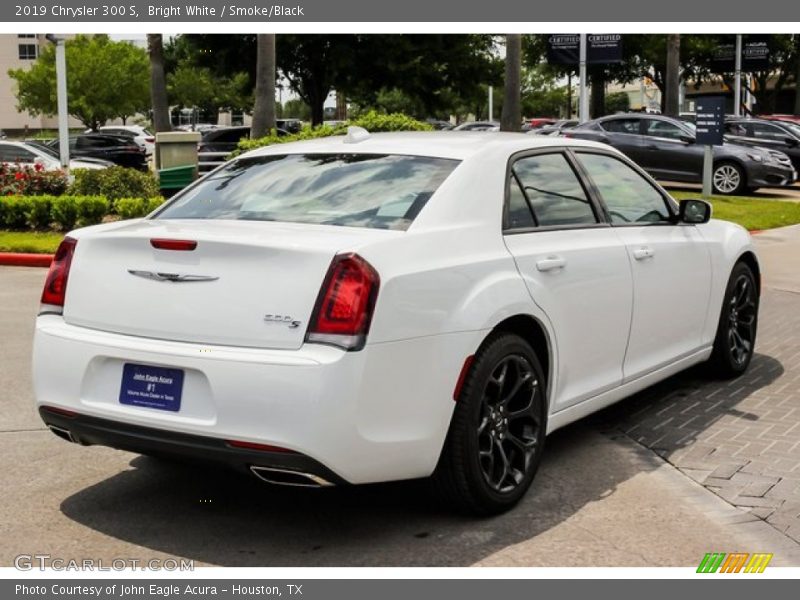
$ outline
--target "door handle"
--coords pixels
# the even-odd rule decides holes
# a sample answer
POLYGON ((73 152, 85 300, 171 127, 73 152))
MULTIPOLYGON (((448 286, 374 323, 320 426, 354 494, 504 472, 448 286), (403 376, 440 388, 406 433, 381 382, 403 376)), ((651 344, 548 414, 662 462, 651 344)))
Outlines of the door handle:
POLYGON ((566 260, 562 257, 553 255, 540 260, 536 261, 536 268, 542 272, 565 268, 566 264, 566 260))
POLYGON ((636 260, 643 260, 654 256, 654 252, 652 248, 648 246, 643 246, 633 250, 633 255, 636 260))

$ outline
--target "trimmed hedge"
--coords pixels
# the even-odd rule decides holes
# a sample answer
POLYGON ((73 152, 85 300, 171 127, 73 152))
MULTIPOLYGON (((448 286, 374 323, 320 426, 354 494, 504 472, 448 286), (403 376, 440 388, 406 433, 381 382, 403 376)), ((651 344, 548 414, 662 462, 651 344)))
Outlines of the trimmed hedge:
POLYGON ((114 203, 114 211, 123 219, 129 219, 142 217, 152 212, 161 205, 165 200, 161 197, 154 197, 149 199, 141 198, 123 198, 117 199, 114 203))
POLYGON ((65 195, 59 196, 43 195, 41 196, 9 196, 0 198, 0 228, 15 230, 33 229, 42 231, 52 229, 69 230, 77 226, 83 227, 100 223, 110 211, 111 205, 104 196, 73 196, 65 195))
POLYGON ((359 117, 344 124, 334 127, 323 125, 314 128, 308 127, 303 128, 299 133, 284 136, 272 135, 253 140, 249 139, 244 139, 239 142, 237 149, 230 156, 235 156, 244 152, 265 146, 346 134, 348 125, 362 127, 370 132, 423 131, 433 131, 433 126, 400 113, 386 114, 371 111, 359 117))
POLYGON ((75 178, 67 191, 68 195, 79 196, 103 196, 113 203, 116 199, 133 197, 150 198, 160 195, 159 181, 153 173, 117 166, 104 169, 89 170, 85 169, 77 170, 73 172, 75 178))

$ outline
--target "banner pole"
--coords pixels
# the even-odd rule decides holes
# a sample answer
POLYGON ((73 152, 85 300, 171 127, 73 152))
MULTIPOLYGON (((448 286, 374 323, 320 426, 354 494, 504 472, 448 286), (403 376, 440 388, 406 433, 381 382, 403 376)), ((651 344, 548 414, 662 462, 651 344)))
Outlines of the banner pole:
POLYGON ((580 34, 579 49, 579 84, 580 88, 579 101, 579 121, 583 123, 589 120, 588 94, 587 85, 587 33, 580 34))
POLYGON ((735 61, 735 79, 734 102, 734 115, 738 118, 741 114, 741 76, 742 54, 742 34, 736 34, 735 61))

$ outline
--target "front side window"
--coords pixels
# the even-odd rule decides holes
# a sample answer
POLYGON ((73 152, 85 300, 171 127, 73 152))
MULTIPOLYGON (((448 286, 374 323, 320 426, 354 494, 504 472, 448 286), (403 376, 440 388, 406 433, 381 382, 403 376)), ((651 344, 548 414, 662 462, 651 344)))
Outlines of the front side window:
POLYGON ((512 169, 533 211, 538 226, 576 226, 598 223, 590 201, 577 176, 564 155, 560 153, 553 153, 521 158, 515 162, 512 169))
POLYGON ((752 130, 752 137, 762 139, 774 141, 782 141, 789 136, 778 127, 770 124, 758 123, 751 123, 750 126, 752 130))
POLYGON ((665 199, 653 185, 631 167, 617 158, 605 155, 582 152, 578 154, 580 160, 595 186, 600 193, 608 209, 612 223, 617 224, 665 222, 672 219, 665 199))
POLYGON ((664 121, 651 119, 646 121, 645 135, 653 137, 657 137, 680 140, 682 136, 687 135, 677 125, 664 121))
POLYGON ((458 164, 456 160, 428 157, 376 154, 290 154, 244 158, 231 162, 179 196, 157 215, 156 219, 232 219, 289 222, 402 230, 407 229, 428 200, 458 164))

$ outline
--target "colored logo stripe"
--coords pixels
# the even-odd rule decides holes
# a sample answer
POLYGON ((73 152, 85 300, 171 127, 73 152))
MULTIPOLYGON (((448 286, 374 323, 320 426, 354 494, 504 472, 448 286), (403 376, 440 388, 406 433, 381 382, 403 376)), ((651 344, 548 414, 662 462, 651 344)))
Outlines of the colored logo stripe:
POLYGON ((699 565, 696 572, 699 573, 737 573, 741 572, 748 573, 763 573, 773 557, 773 553, 758 553, 754 554, 744 553, 706 553, 699 565))

